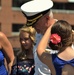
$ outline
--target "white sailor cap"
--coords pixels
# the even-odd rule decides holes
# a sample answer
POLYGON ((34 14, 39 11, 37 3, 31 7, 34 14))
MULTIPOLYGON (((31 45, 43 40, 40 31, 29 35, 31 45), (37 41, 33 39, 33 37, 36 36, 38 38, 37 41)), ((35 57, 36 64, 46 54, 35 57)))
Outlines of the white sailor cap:
POLYGON ((31 0, 31 1, 24 3, 21 7, 21 11, 22 9, 23 15, 24 13, 27 18, 27 24, 25 25, 30 26, 31 26, 35 24, 39 18, 40 18, 50 10, 51 7, 52 9, 53 3, 51 0, 31 0))

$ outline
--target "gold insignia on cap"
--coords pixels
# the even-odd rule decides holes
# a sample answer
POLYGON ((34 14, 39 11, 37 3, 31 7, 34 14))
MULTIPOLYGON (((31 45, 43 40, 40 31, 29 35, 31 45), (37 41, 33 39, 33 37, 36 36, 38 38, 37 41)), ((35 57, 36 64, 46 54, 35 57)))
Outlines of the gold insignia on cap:
POLYGON ((33 24, 40 18, 44 15, 42 14, 40 14, 40 15, 32 19, 28 19, 27 22, 28 20, 27 25, 27 26, 31 26, 33 24))
POLYGON ((27 26, 29 26, 33 25, 36 21, 35 19, 34 21, 30 22, 27 23, 27 26))

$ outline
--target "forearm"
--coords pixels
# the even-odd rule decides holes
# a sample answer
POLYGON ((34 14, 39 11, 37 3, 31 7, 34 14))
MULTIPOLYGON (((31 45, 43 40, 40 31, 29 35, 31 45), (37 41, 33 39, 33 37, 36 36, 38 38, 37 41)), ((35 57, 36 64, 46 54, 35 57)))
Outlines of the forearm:
POLYGON ((37 51, 40 52, 40 51, 44 52, 47 46, 51 33, 51 28, 48 28, 40 42, 37 48, 37 51))
POLYGON ((9 61, 7 67, 8 65, 8 71, 9 75, 11 74, 12 67, 14 62, 14 57, 9 61))

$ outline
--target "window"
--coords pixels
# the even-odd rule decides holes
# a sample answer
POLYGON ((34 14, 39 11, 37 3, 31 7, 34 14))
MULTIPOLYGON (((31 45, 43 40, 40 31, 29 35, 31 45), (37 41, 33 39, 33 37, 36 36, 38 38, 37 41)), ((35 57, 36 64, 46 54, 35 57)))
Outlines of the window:
POLYGON ((18 35, 19 33, 19 29, 25 24, 12 24, 12 35, 18 35))
POLYGON ((15 7, 19 7, 26 2, 30 1, 32 0, 12 0, 12 6, 15 7))
POLYGON ((0 7, 1 5, 1 0, 0 1, 0 7))
POLYGON ((12 24, 12 32, 19 32, 19 29, 25 24, 12 24))
POLYGON ((69 10, 74 10, 74 3, 69 3, 71 2, 64 3, 54 2, 54 5, 52 9, 56 9, 69 10))
POLYGON ((72 29, 74 30, 74 25, 72 25, 72 29))

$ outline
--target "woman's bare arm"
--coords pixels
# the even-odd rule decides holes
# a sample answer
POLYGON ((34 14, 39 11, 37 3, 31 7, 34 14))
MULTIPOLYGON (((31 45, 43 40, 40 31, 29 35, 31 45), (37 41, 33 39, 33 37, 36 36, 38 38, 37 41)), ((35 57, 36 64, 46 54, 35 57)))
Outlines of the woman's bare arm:
POLYGON ((51 34, 51 27, 49 27, 45 33, 39 44, 37 48, 37 53, 40 60, 50 68, 52 75, 56 75, 55 72, 55 70, 52 62, 52 58, 49 52, 48 54, 45 50, 48 44, 49 39, 51 34))
POLYGON ((4 33, 0 32, 0 46, 1 46, 3 51, 8 64, 8 68, 9 72, 11 72, 11 68, 13 64, 14 58, 14 56, 13 49, 9 41, 5 35, 4 33))

